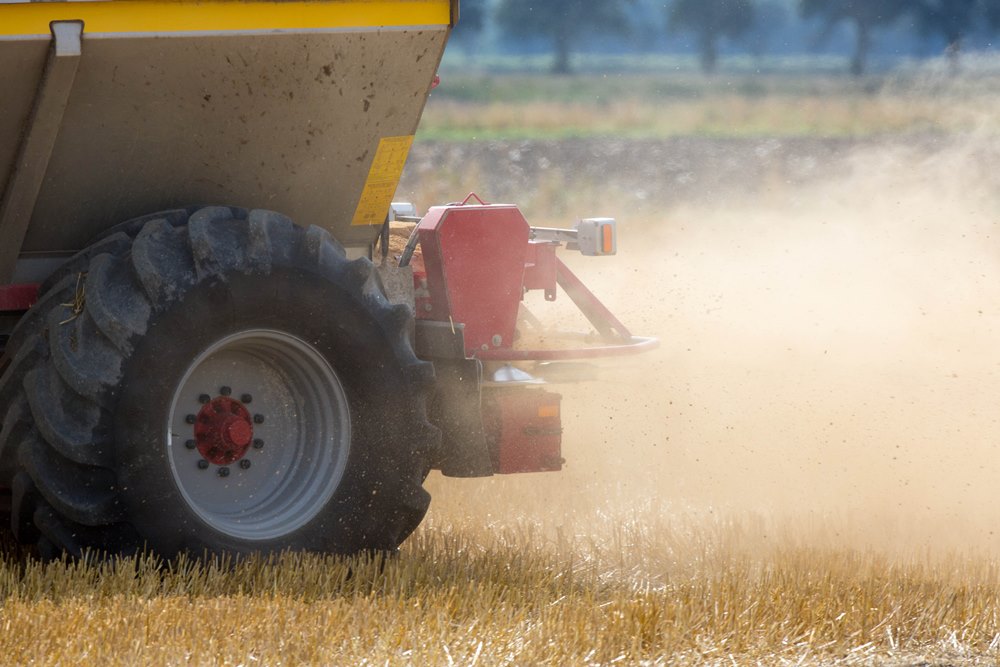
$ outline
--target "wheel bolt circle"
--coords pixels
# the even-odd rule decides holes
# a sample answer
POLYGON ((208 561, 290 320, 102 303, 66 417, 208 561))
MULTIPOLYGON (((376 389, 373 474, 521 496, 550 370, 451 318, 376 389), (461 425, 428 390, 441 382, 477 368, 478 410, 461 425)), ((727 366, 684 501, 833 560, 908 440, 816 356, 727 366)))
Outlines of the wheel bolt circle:
POLYGON ((229 386, 223 386, 219 389, 219 393, 223 396, 228 396, 231 394, 232 390, 229 386))
POLYGON ((251 461, 248 459, 242 459, 239 463, 240 467, 245 470, 249 469, 251 466, 251 461))
POLYGON ((209 463, 208 461, 204 459, 200 459, 197 463, 198 468, 203 470, 208 468, 209 467, 209 463))
POLYGON ((230 473, 229 468, 224 466, 218 469, 218 476, 221 477, 227 477, 230 473))
POLYGON ((265 419, 264 415, 260 414, 254 414, 253 419, 254 423, 259 424, 260 424, 264 423, 265 419))
POLYGON ((253 416, 241 402, 230 396, 216 396, 203 406, 196 417, 193 436, 195 447, 208 463, 215 466, 227 466, 240 460, 246 453, 253 441, 253 416))
POLYGON ((193 414, 187 414, 185 418, 186 423, 190 424, 194 424, 196 421, 196 416, 193 414))
POLYGON ((253 398, 251 394, 245 393, 246 394, 242 394, 240 399, 242 403, 247 404, 252 402, 253 398))
POLYGON ((196 441, 192 439, 187 439, 185 442, 185 447, 190 450, 192 450, 196 448, 196 441))
POLYGON ((204 404, 208 403, 211 399, 211 397, 207 394, 200 394, 198 398, 199 403, 204 404))
POLYGON ((238 447, 245 448, 251 441, 253 430, 250 424, 242 420, 235 420, 228 424, 224 432, 224 437, 227 442, 238 447))
POLYGON ((256 449, 262 449, 264 446, 264 442, 261 438, 257 438, 253 440, 253 447, 256 449))

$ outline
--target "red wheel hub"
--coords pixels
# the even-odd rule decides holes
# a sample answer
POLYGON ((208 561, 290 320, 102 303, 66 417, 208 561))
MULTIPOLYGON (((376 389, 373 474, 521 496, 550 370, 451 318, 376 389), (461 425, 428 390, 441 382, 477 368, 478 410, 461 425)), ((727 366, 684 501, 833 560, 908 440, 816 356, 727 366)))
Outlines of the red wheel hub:
POLYGON ((241 459, 246 453, 253 439, 253 425, 250 413, 241 402, 225 396, 218 396, 204 405, 196 417, 194 428, 194 436, 197 449, 203 458, 216 465, 228 465, 241 459))

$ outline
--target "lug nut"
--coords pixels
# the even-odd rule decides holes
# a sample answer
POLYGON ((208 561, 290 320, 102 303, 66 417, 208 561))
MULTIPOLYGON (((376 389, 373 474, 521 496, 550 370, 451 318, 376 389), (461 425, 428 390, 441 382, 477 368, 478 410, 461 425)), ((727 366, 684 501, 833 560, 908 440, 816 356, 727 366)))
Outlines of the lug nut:
POLYGON ((230 395, 232 391, 230 387, 228 386, 222 386, 219 391, 219 393, 223 396, 228 396, 230 395))
POLYGON ((249 469, 251 466, 251 461, 248 459, 242 459, 239 464, 241 469, 245 470, 249 469))
POLYGON ((211 399, 211 397, 207 394, 200 394, 198 398, 199 403, 203 404, 207 404, 211 399))
POLYGON ((254 423, 259 424, 260 424, 264 423, 265 419, 264 415, 260 414, 255 414, 253 418, 254 423))
POLYGON ((196 441, 192 439, 189 439, 185 441, 185 447, 190 450, 192 450, 196 448, 196 441))
POLYGON ((253 448, 258 449, 262 449, 264 446, 264 441, 261 439, 257 438, 253 440, 253 448))
POLYGON ((185 421, 189 424, 194 424, 196 421, 196 415, 192 414, 188 414, 187 416, 186 414, 185 421))
POLYGON ((198 468, 203 470, 208 468, 209 464, 209 462, 208 461, 204 459, 200 459, 197 463, 198 468))
POLYGON ((242 403, 246 404, 251 403, 253 399, 252 395, 248 394, 242 394, 240 399, 242 403))
POLYGON ((218 473, 217 473, 219 477, 227 477, 230 473, 229 468, 223 466, 218 469, 218 473))

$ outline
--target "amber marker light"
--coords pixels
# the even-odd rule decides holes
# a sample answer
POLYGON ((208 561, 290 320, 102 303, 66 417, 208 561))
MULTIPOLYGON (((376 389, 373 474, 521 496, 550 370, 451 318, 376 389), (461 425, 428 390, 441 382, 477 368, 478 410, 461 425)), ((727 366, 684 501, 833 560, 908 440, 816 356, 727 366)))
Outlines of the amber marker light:
POLYGON ((606 254, 610 254, 614 253, 614 226, 610 224, 604 224, 602 227, 602 252, 606 254))
POLYGON ((538 407, 538 417, 543 418, 553 418, 559 416, 559 405, 545 405, 538 407))

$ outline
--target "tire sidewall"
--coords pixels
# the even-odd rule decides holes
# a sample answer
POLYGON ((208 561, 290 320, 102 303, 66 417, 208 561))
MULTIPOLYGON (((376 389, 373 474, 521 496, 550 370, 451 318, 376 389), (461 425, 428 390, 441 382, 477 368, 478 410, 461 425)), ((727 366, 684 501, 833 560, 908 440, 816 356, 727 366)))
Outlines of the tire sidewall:
POLYGON ((391 499, 406 491, 407 480, 424 465, 419 453, 407 448, 406 419, 395 419, 409 411, 403 399, 401 363, 362 294, 353 295, 321 274, 279 265, 267 275, 238 273, 197 283, 166 308, 154 309, 145 335, 135 341, 133 353, 126 359, 113 421, 120 491, 127 517, 151 549, 161 554, 273 552, 286 549, 349 553, 365 549, 394 549, 402 538, 395 529, 391 499), (343 476, 332 496, 310 521, 294 531, 271 540, 242 540, 216 530, 198 516, 183 497, 173 474, 168 453, 168 425, 172 401, 186 371, 199 354, 224 337, 251 329, 271 329, 294 336, 312 346, 332 367, 347 394, 351 419, 351 443, 343 476))

